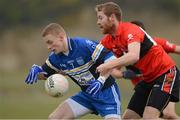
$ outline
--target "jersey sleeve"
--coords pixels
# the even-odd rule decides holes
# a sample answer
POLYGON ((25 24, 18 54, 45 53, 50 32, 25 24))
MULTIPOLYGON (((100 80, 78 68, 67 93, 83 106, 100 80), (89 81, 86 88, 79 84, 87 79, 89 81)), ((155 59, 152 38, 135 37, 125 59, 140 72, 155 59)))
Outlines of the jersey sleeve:
POLYGON ((46 76, 47 77, 48 77, 53 74, 58 73, 60 70, 54 65, 53 61, 55 61, 55 57, 53 53, 51 53, 48 58, 47 58, 45 63, 42 65, 42 69, 48 73, 46 76))
POLYGON ((127 28, 128 29, 124 30, 125 38, 126 39, 128 44, 129 44, 133 42, 143 42, 145 34, 143 30, 139 27, 133 24, 127 24, 127 28))
POLYGON ((106 49, 102 44, 98 44, 92 54, 92 59, 93 61, 102 60, 104 62, 105 62, 111 59, 115 59, 115 57, 112 52, 106 49))
POLYGON ((171 43, 168 43, 170 42, 163 38, 154 38, 154 39, 157 43, 157 44, 162 46, 164 50, 168 53, 173 53, 175 51, 176 45, 171 43))
POLYGON ((85 45, 82 47, 86 47, 85 50, 86 48, 88 52, 86 53, 90 53, 89 54, 94 62, 99 61, 104 62, 111 59, 114 59, 115 57, 112 52, 111 52, 105 48, 102 44, 98 44, 97 42, 90 40, 85 40, 83 44, 85 45))

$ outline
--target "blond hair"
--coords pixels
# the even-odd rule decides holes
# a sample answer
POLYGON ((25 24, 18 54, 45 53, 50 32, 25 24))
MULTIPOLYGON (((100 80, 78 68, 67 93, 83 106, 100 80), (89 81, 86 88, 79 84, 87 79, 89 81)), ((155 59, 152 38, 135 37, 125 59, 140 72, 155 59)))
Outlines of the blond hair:
POLYGON ((119 5, 113 2, 107 2, 102 4, 96 5, 95 9, 97 13, 98 12, 103 11, 105 15, 109 17, 113 14, 115 14, 116 17, 118 21, 121 21, 122 17, 122 13, 121 9, 119 5))
POLYGON ((44 37, 49 34, 55 35, 56 36, 60 34, 58 33, 64 33, 62 34, 66 35, 66 33, 63 27, 60 25, 56 23, 51 23, 45 27, 42 32, 42 37, 44 37))

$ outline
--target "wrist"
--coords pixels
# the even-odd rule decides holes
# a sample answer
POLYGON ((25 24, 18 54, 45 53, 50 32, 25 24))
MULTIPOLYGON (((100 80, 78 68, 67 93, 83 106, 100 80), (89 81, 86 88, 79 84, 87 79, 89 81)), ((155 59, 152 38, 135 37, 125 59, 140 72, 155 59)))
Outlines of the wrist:
POLYGON ((37 75, 38 80, 46 80, 48 78, 44 75, 46 74, 40 73, 37 75))
POLYGON ((97 80, 103 84, 105 83, 106 79, 105 77, 101 76, 97 79, 97 80))
POLYGON ((124 78, 128 77, 126 75, 126 71, 123 71, 122 73, 122 77, 124 78))

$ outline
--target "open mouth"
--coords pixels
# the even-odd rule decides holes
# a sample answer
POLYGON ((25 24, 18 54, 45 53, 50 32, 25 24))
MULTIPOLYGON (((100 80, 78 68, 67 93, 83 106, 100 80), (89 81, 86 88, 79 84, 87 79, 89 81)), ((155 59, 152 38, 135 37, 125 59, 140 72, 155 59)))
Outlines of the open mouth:
POLYGON ((100 29, 103 29, 103 26, 99 26, 100 29))
POLYGON ((104 27, 102 25, 98 25, 100 29, 101 28, 104 27))

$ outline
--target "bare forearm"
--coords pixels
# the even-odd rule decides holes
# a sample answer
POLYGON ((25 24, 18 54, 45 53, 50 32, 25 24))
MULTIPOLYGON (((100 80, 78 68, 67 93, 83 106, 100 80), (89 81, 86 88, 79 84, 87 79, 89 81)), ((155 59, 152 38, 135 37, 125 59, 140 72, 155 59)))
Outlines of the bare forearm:
POLYGON ((129 45, 128 46, 128 53, 116 59, 110 60, 109 61, 105 63, 100 65, 96 68, 98 72, 100 72, 102 75, 107 73, 110 70, 117 68, 119 68, 129 65, 136 63, 139 59, 140 49, 140 43, 138 42, 134 42, 129 45))
POLYGON ((139 59, 140 49, 140 43, 138 42, 133 42, 135 43, 130 43, 132 44, 128 45, 128 53, 114 60, 114 63, 113 63, 109 65, 113 67, 111 68, 121 67, 129 65, 136 63, 139 59))
POLYGON ((178 54, 180 54, 180 46, 178 45, 177 45, 174 52, 178 54))
POLYGON ((139 58, 138 57, 134 57, 136 56, 130 53, 126 53, 128 54, 122 56, 122 57, 115 59, 111 61, 109 61, 109 66, 110 64, 111 68, 121 67, 133 64, 137 62, 139 58))

